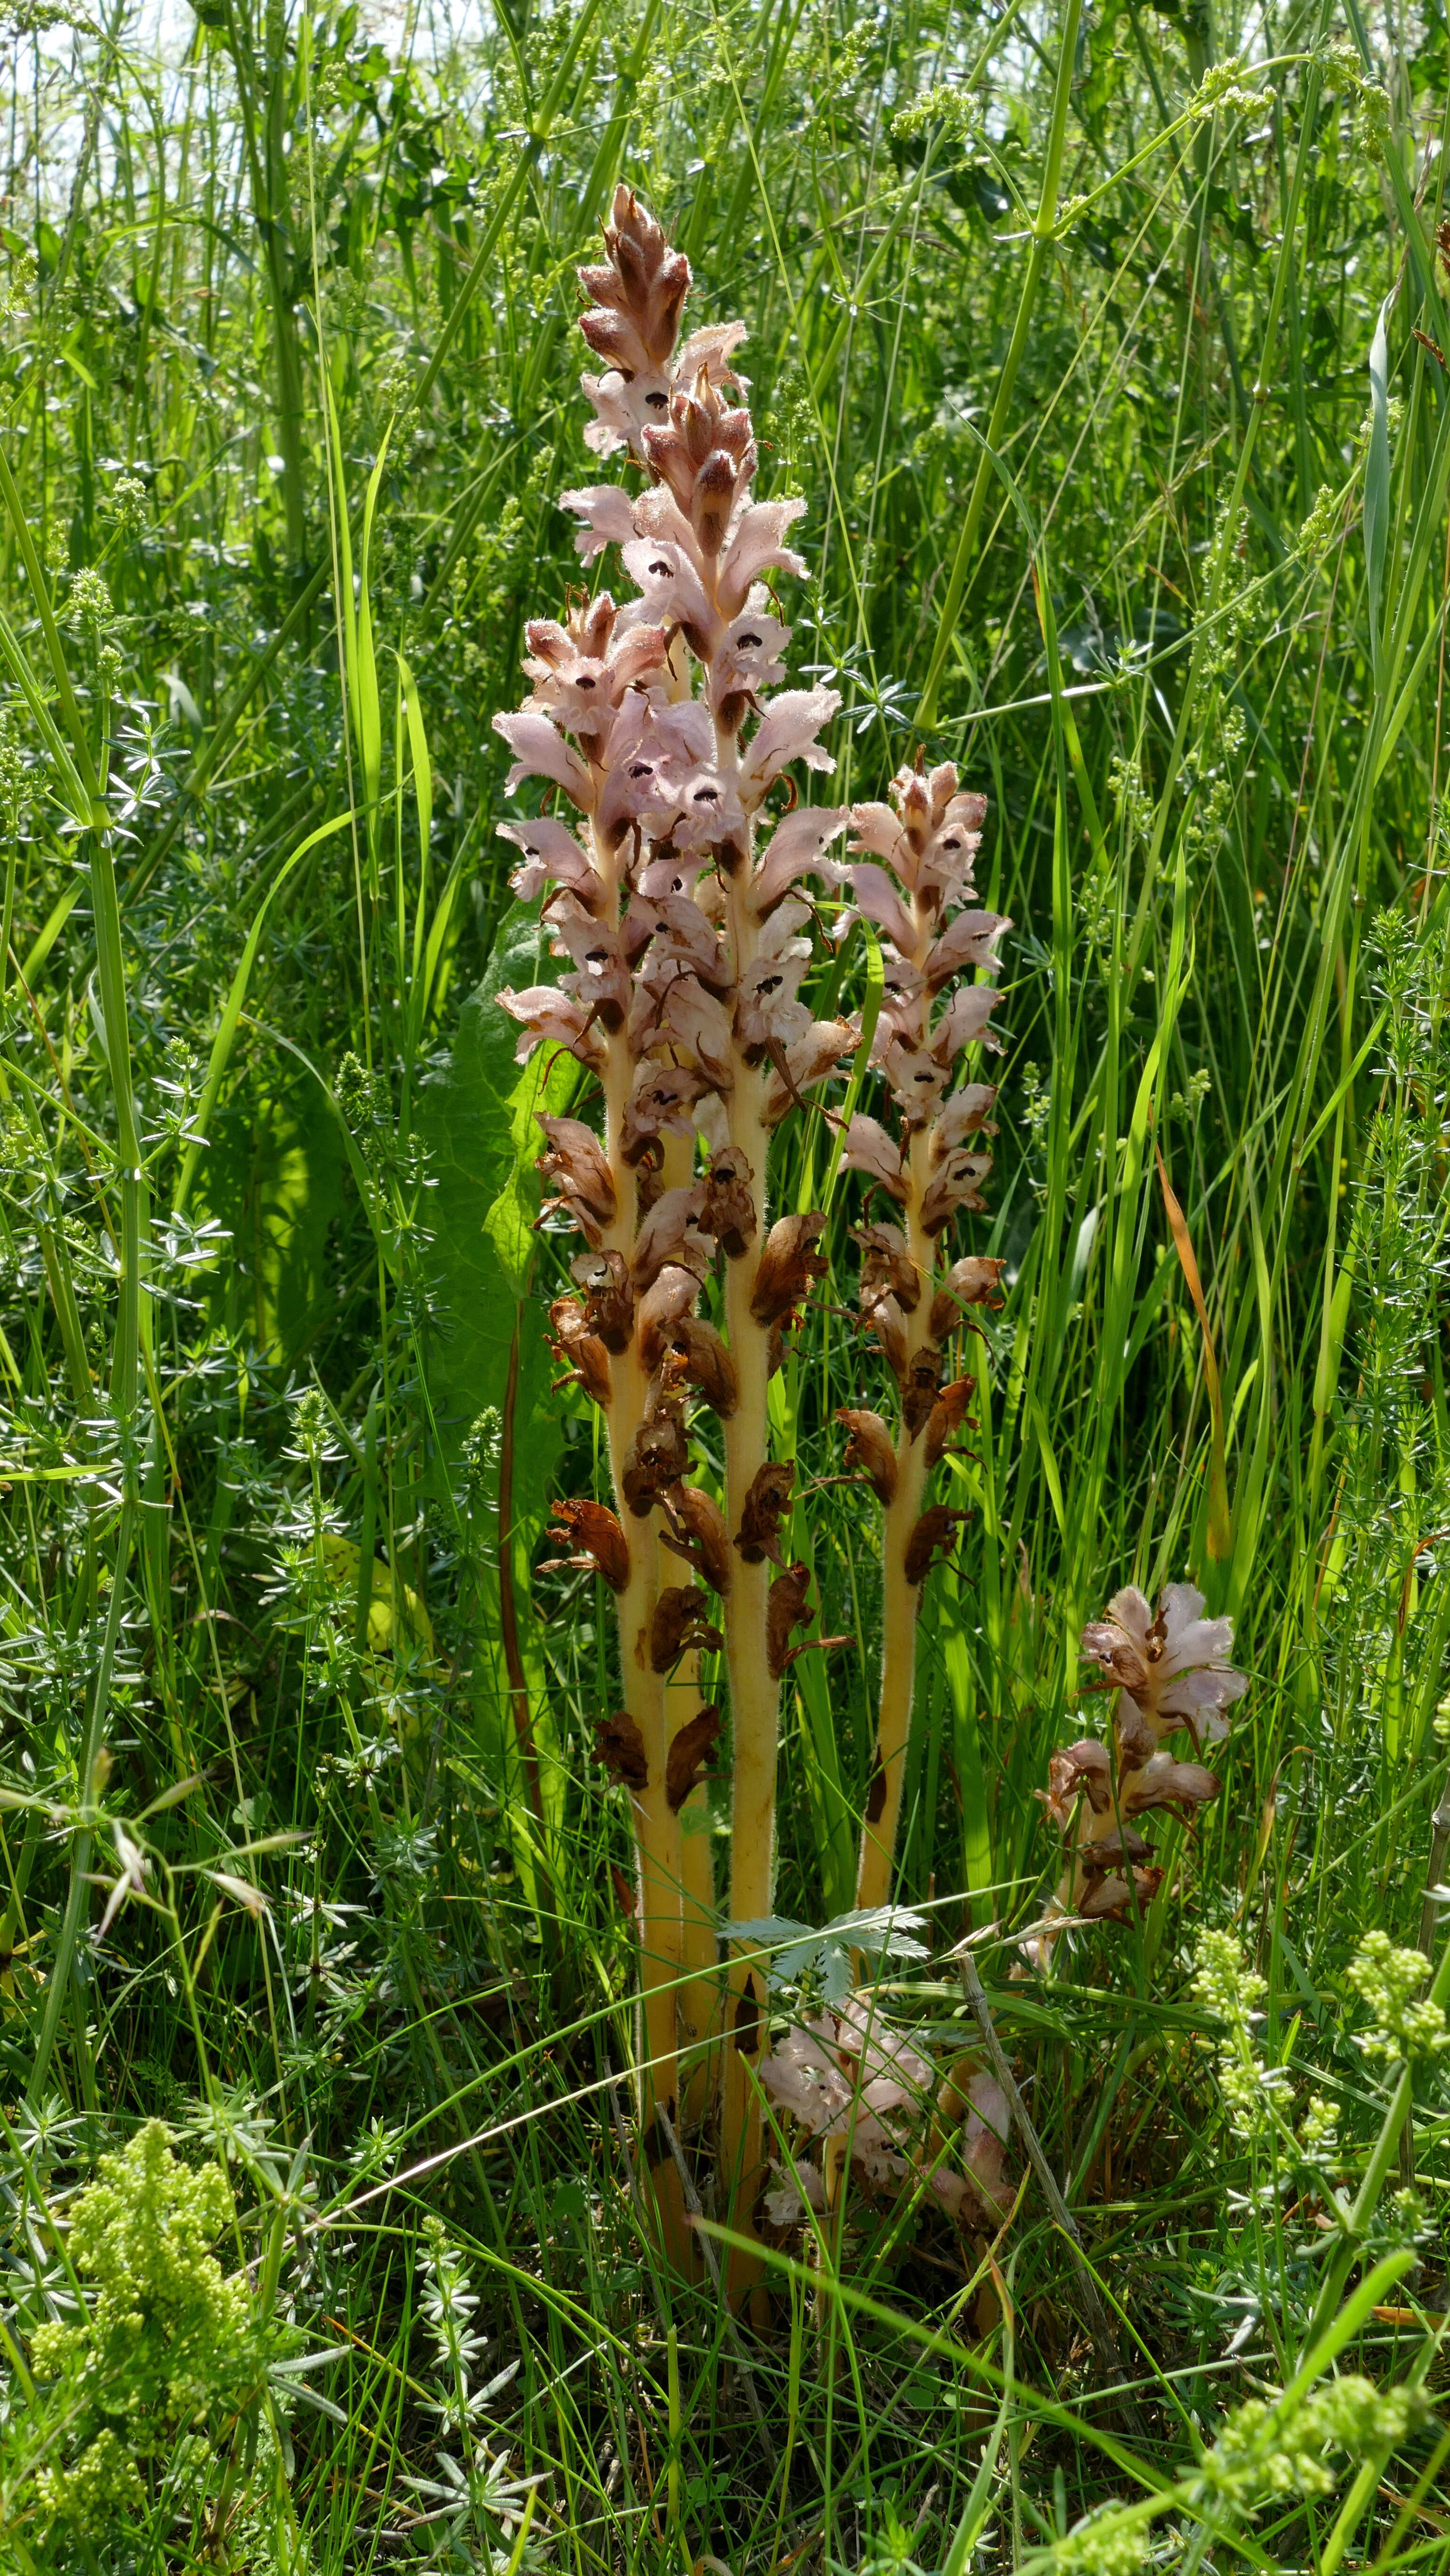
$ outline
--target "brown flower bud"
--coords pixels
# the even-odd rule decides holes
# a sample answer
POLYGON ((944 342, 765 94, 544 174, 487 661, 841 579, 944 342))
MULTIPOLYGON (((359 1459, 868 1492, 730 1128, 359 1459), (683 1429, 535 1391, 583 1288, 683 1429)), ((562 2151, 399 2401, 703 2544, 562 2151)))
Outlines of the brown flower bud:
POLYGON ((677 1813, 703 1776, 705 1758, 718 1740, 721 1729, 720 1712, 714 1704, 704 1706, 676 1732, 668 1747, 666 1763, 666 1800, 672 1812, 677 1813))
POLYGON ((893 1296, 904 1316, 914 1312, 919 1302, 922 1282, 915 1262, 910 1257, 904 1232, 892 1223, 875 1223, 851 1229, 862 1250, 860 1293, 863 1310, 880 1295, 893 1296))
POLYGON ((581 1552, 561 1562, 578 1567, 593 1564, 616 1593, 624 1592, 630 1577, 629 1547, 620 1523, 612 1510, 590 1499, 567 1498, 553 1501, 550 1506, 551 1517, 559 1526, 558 1534, 581 1552))
POLYGON ((634 1297, 623 1255, 615 1249, 577 1256, 570 1266, 575 1283, 585 1291, 585 1309, 589 1324, 608 1352, 621 1356, 630 1346, 634 1329, 634 1297))
POLYGON ((777 1545, 781 1521, 789 1510, 795 1469, 792 1461, 766 1462, 757 1472, 746 1495, 739 1528, 732 1542, 746 1564, 753 1565, 768 1559, 783 1566, 777 1545))
POLYGON ((689 1563, 711 1588, 722 1597, 729 1591, 733 1568, 728 1530, 719 1506, 703 1490, 678 1484, 660 1498, 670 1528, 660 1534, 666 1547, 689 1563))
POLYGON ((557 1359, 562 1360, 595 1402, 607 1408, 612 1400, 612 1381, 609 1357, 602 1339, 590 1331, 585 1311, 577 1300, 566 1297, 554 1300, 550 1307, 550 1347, 557 1359))
POLYGON ((893 1500, 898 1480, 898 1462, 888 1427, 880 1415, 868 1409, 838 1409, 835 1417, 850 1433, 844 1459, 848 1470, 858 1466, 864 1471, 880 1501, 888 1506, 893 1500))
POLYGON ((725 538, 738 481, 736 466, 723 449, 716 448, 707 456, 696 477, 690 500, 690 518, 702 552, 709 557, 717 556, 725 538))
POLYGON ((932 1303, 929 1328, 933 1340, 943 1341, 958 1319, 959 1308, 998 1303, 997 1288, 1005 1263, 998 1259, 968 1256, 957 1261, 936 1288, 932 1303))
POLYGON ((619 1479, 625 1500, 634 1516, 643 1519, 663 1497, 667 1489, 682 1479, 688 1468, 688 1448, 681 1405, 676 1397, 664 1396, 652 1400, 650 1411, 635 1433, 619 1479))
POLYGON ((817 1613, 807 1602, 810 1579, 809 1567, 803 1560, 793 1564, 770 1585, 767 1606, 767 1644, 769 1671, 774 1678, 780 1678, 793 1658, 790 1640, 794 1627, 811 1625, 817 1613))
POLYGON ((967 1414, 975 1387, 972 1380, 963 1378, 951 1382, 943 1389, 931 1409, 926 1432, 925 1463, 929 1470, 939 1462, 949 1441, 967 1414))
POLYGON ((935 1504, 921 1514, 907 1540, 904 1555, 904 1572, 906 1581, 913 1586, 921 1584, 937 1558, 948 1554, 953 1544, 953 1528, 968 1517, 966 1512, 935 1504))
POLYGON ((648 1787, 649 1774, 645 1747, 637 1722, 626 1712, 620 1712, 596 1725, 594 1759, 609 1771, 612 1778, 637 1791, 648 1787))
POLYGON ((752 1191, 753 1169, 744 1154, 731 1146, 715 1153, 702 1186, 702 1202, 698 1222, 700 1232, 712 1236, 728 1259, 742 1259, 758 1231, 758 1216, 752 1191))
POLYGON ((707 1596, 698 1586, 668 1586, 659 1593, 651 1620, 649 1647, 651 1666, 656 1673, 670 1672, 687 1650, 721 1652, 724 1641, 721 1632, 709 1622, 707 1596))
POLYGON ((537 1164, 542 1180, 559 1184, 555 1203, 567 1209, 575 1218, 591 1244, 597 1246, 602 1229, 613 1223, 617 1211, 614 1181, 600 1143, 590 1128, 575 1119, 539 1116, 535 1119, 549 1141, 537 1164))
POLYGON ((805 1300, 812 1281, 827 1275, 827 1264, 813 1249, 827 1222, 823 1214, 816 1212, 782 1217, 772 1226, 762 1249, 751 1301, 751 1314, 756 1322, 766 1327, 782 1321, 805 1300))
POLYGON ((937 1401, 943 1355, 936 1349, 926 1347, 910 1355, 902 1386, 902 1404, 903 1416, 910 1438, 914 1441, 928 1421, 937 1401))

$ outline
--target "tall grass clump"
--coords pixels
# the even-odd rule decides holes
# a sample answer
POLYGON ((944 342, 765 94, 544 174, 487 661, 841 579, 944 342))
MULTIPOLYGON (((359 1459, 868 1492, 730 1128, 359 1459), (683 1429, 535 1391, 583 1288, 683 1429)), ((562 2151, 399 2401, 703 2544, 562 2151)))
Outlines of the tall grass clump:
POLYGON ((9 172, 0 224, 0 2101, 3 2558, 21 2569, 664 2568, 1410 2567, 1443 2549, 1450 1458, 1444 1343, 1447 931, 1444 796, 1450 33, 1438 7, 793 7, 517 0, 465 15, 231 6, 145 15, 18 7, 0 29, 9 172))

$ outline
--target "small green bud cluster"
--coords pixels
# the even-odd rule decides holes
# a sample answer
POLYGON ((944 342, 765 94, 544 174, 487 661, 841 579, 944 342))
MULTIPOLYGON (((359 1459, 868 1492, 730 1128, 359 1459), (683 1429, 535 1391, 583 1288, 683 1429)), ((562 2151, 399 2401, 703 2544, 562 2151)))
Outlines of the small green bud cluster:
POLYGON ((1234 2133, 1248 2145, 1263 2137, 1271 2124, 1274 2095, 1282 2090, 1286 2079, 1281 2070, 1268 2068, 1253 2048, 1252 2027, 1267 1991, 1265 1979, 1248 1965, 1230 1934, 1209 1929, 1199 1938, 1192 1992, 1205 2010, 1226 2025, 1226 2036, 1218 2052, 1217 2073, 1234 2133))
POLYGON ((1115 755, 1110 764, 1108 775, 1109 792, 1130 841, 1146 844, 1151 834, 1155 804, 1155 800, 1144 778, 1140 762, 1115 755))
POLYGON ((1327 484, 1320 484, 1313 506, 1299 529, 1294 545, 1294 551, 1301 561, 1312 564, 1320 559, 1339 534, 1342 521, 1342 495, 1327 484))
POLYGON ((1419 1993, 1428 1974, 1428 1962, 1418 1949, 1394 1947, 1385 1931, 1376 1928, 1364 1936, 1348 1971, 1349 1981, 1371 2014, 1371 2028, 1357 2035, 1356 2043, 1366 2056, 1386 2060, 1409 2059, 1439 2054, 1450 2047, 1450 2036, 1443 2008, 1419 1993))
POLYGON ((1326 51, 1326 68, 1331 82, 1347 91, 1354 103, 1354 142, 1359 153, 1382 158, 1391 140, 1390 100, 1384 87, 1367 75, 1357 50, 1347 39, 1339 38, 1326 51))
POLYGON ((309 1386, 296 1399, 293 1411, 293 1442, 290 1453, 312 1464, 320 1464, 327 1454, 329 1445, 329 1427, 325 1403, 319 1388, 309 1386))
POLYGON ((891 129, 893 140, 904 141, 914 139, 934 125, 942 127, 949 136, 963 142, 974 140, 981 131, 982 105, 975 93, 947 83, 935 83, 900 111, 893 120, 891 129))
POLYGON ((260 2392, 267 2354, 244 2271, 226 2276, 210 2247, 232 2216, 231 2188, 215 2163, 192 2170, 177 2162, 161 2122, 143 2126, 122 2153, 106 2155, 71 2210, 68 2253, 83 2290, 78 2314, 39 2325, 31 2336, 31 2364, 39 2393, 26 2447, 43 2430, 45 2464, 35 2475, 36 2502, 48 2528, 41 2552, 56 2566, 128 2538, 148 2502, 146 2470, 166 2480, 184 2454, 204 2476, 231 2425, 260 2392))
POLYGON ((38 257, 33 247, 27 246, 11 254, 9 279, 0 303, 0 322, 27 319, 35 304, 38 275, 38 257))
POLYGON ((128 473, 119 476, 110 493, 110 507, 116 522, 118 534, 124 541, 133 538, 145 527, 149 510, 149 497, 146 485, 139 476, 128 473))
POLYGON ((1209 67, 1188 105, 1188 113, 1196 119, 1207 120, 1220 113, 1228 115, 1256 113, 1264 103, 1260 94, 1247 84, 1243 56, 1233 56, 1209 67))
POLYGON ((494 1494, 501 1456, 502 1440, 502 1417, 496 1407, 488 1406, 476 1417, 463 1443, 464 1493, 465 1507, 472 1513, 486 1508, 494 1494))
POLYGON ((102 575, 93 568, 85 567, 74 574, 64 614, 66 625, 74 632, 94 639, 104 633, 114 620, 114 610, 109 588, 102 575))
POLYGON ((1169 1104, 1170 1113, 1186 1116, 1195 1115, 1212 1090, 1212 1078, 1206 1068, 1199 1068, 1189 1078, 1185 1091, 1174 1091, 1169 1104))
POLYGON ((1143 2565, 1149 2536, 1141 2523, 1125 2521, 1121 2507, 1111 2502, 1075 2526, 1053 2549, 1051 2563, 1055 2576, 1135 2576, 1143 2565))
POLYGON ((1328 2495, 1341 2480, 1345 2464, 1387 2453, 1406 2437, 1423 2411, 1423 2401, 1414 2390, 1399 2386, 1382 2391, 1365 2377, 1348 2375, 1329 2381, 1307 2396, 1301 2405, 1286 2412, 1283 2400, 1251 2400, 1234 2410, 1200 2468, 1205 2491, 1241 2508, 1277 2497, 1328 2495))

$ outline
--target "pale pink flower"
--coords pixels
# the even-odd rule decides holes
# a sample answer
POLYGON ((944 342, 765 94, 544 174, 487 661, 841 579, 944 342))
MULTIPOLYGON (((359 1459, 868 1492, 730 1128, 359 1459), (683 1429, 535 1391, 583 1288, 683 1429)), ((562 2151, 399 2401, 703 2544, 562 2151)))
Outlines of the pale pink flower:
POLYGON ((980 1042, 999 1052, 1001 1042, 987 1025, 1002 997, 994 987, 984 985, 960 986, 931 1031, 932 1049, 945 1064, 951 1062, 968 1043, 980 1042))
POLYGON ((841 867, 824 855, 830 843, 840 835, 849 818, 848 809, 803 806, 786 815, 777 826, 756 867, 749 892, 750 907, 758 920, 766 918, 804 874, 815 874, 831 885, 840 882, 841 867))
POLYGON ((1228 1664, 1234 1632, 1231 1618, 1203 1619, 1204 1597, 1192 1585, 1174 1584, 1162 1591, 1156 1618, 1141 1591, 1128 1586, 1113 1597, 1105 1620, 1083 1629, 1082 1650, 1122 1689, 1159 1737, 1187 1728, 1198 1740, 1223 1738, 1228 1723, 1222 1712, 1248 1689, 1247 1677, 1228 1664))
POLYGON ((984 1206, 979 1187, 992 1168, 992 1156, 958 1147, 950 1150, 937 1166, 921 1203, 920 1220, 925 1234, 934 1238, 942 1232, 949 1221, 960 1211, 980 1212, 984 1206))
POLYGON ((765 1091, 761 1112, 765 1125, 774 1127, 809 1088, 822 1081, 853 1056, 859 1043, 859 1032, 849 1021, 833 1020, 813 1023, 784 1052, 784 1074, 778 1067, 765 1091))
POLYGON ((699 1221, 704 1201, 704 1188, 699 1184, 665 1191, 649 1210, 640 1226, 630 1264, 630 1281, 637 1299, 651 1287, 667 1265, 691 1270, 703 1280, 713 1253, 713 1241, 702 1232, 699 1221))
POLYGON ((995 1087, 972 1082, 962 1086, 947 1098, 938 1116, 933 1132, 932 1145, 933 1155, 937 1156, 960 1143, 968 1136, 981 1131, 988 1121, 997 1096, 995 1087))
POLYGON ((587 566, 612 542, 626 547, 636 536, 634 513, 629 496, 619 485, 573 488, 560 494, 560 506, 581 521, 574 543, 583 563, 587 566))
POLYGON ((714 767, 702 767, 685 777, 673 773, 660 778, 649 822, 658 835, 668 836, 679 849, 700 852, 726 846, 742 854, 747 836, 746 818, 734 782, 714 767))
POLYGON ((543 985, 516 992, 505 988, 497 997, 502 1008, 522 1024, 523 1033, 516 1049, 516 1061, 523 1063, 539 1044, 556 1045, 569 1052, 593 1070, 602 1072, 607 1060, 604 1039, 591 1024, 590 1012, 556 986, 543 985))
POLYGON ((757 502, 744 510, 737 521, 719 574, 717 594, 725 620, 735 619, 746 605, 751 588, 763 572, 774 567, 803 578, 807 569, 803 559, 783 544, 786 531, 805 511, 806 503, 799 498, 757 502))
POLYGON ((749 603, 745 612, 730 625, 715 652, 709 668, 710 703, 719 721, 729 730, 736 730, 750 708, 758 706, 765 692, 778 686, 785 676, 783 653, 791 632, 779 620, 749 603))
POLYGON ((845 1167, 862 1173, 882 1186, 894 1197, 904 1203, 908 1194, 909 1184, 903 1172, 901 1151, 876 1119, 859 1112, 851 1117, 842 1157, 845 1167))
POLYGON ((526 821, 510 821, 498 826, 499 835, 513 842, 524 855, 525 864, 513 872, 509 882, 519 900, 530 903, 551 883, 565 889, 585 911, 599 917, 608 902, 606 888, 580 844, 556 818, 546 816, 526 821))
POLYGON ((605 1030, 613 1031, 623 1026, 633 996, 630 966, 619 933, 583 914, 573 915, 561 908, 550 921, 556 944, 570 956, 577 973, 570 981, 578 1000, 597 1014, 605 1030))
POLYGON ((759 796, 791 761, 799 759, 809 768, 828 771, 835 767, 833 757, 816 738, 820 727, 831 719, 841 704, 838 692, 824 687, 782 692, 768 702, 742 760, 742 781, 759 796))
POLYGON ((694 974, 707 989, 722 999, 730 990, 731 976, 728 952, 697 904, 684 894, 663 894, 650 907, 656 922, 652 969, 667 963, 694 974))
POLYGON ((691 976, 681 975, 667 990, 660 1015, 661 1025, 693 1058, 698 1067, 716 1089, 728 1089, 732 1083, 731 1046, 731 1020, 723 1005, 691 976))
POLYGON ((528 708, 515 712, 495 714, 492 727, 517 755, 504 784, 509 793, 527 777, 541 776, 560 785, 579 809, 590 812, 595 797, 589 769, 545 715, 528 708))
POLYGON ((903 959, 909 962, 915 961, 920 936, 896 888, 882 867, 870 862, 857 862, 849 866, 849 874, 859 910, 885 932, 903 959))
POLYGON ((699 638, 707 650, 716 630, 716 618, 708 605, 699 572, 684 544, 654 535, 639 537, 623 546, 624 565, 641 592, 646 614, 659 623, 683 627, 693 644, 699 638))
POLYGON ((999 963, 997 951, 1002 938, 1012 925, 1009 919, 985 911, 965 910, 958 914, 930 949, 924 970, 928 989, 935 995, 947 981, 970 969, 996 970, 999 963))

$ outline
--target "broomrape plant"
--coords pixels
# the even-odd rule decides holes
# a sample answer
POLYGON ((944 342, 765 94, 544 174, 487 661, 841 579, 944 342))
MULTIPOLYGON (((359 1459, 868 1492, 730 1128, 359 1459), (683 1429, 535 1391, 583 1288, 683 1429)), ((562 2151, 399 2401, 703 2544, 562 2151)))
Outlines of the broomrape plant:
MULTIPOLYGON (((690 266, 628 189, 620 186, 580 328, 606 372, 585 377, 592 449, 645 468, 646 489, 607 484, 565 492, 586 566, 614 545, 639 596, 621 606, 605 590, 527 628, 530 698, 494 722, 516 755, 509 786, 537 777, 574 807, 576 830, 551 814, 501 827, 523 852, 514 889, 543 908, 568 972, 555 984, 501 996, 521 1025, 520 1060, 541 1044, 569 1051, 597 1085, 600 1119, 544 1115, 543 1174, 586 1244, 550 1317, 557 1352, 604 1414, 615 1502, 560 1502, 554 1513, 582 1563, 596 1565, 617 1599, 623 1706, 598 1729, 598 1756, 629 1789, 639 1853, 643 2127, 668 2232, 680 2233, 669 2163, 649 2129, 680 2100, 679 2048, 708 2037, 716 1940, 708 1837, 681 1833, 681 1814, 722 1731, 721 1709, 698 1701, 697 1656, 723 1651, 733 1752, 731 1918, 743 1926, 771 1915, 780 1683, 816 1616, 806 1559, 789 1551, 796 1462, 770 1454, 768 1383, 824 1261, 820 1209, 770 1216, 769 1163, 776 1133, 863 1045, 851 1019, 816 1019, 800 992, 815 954, 807 881, 852 890, 835 935, 866 915, 893 949, 870 1051, 895 1103, 894 1133, 869 1115, 851 1118, 842 1156, 897 1212, 862 1228, 861 1312, 901 1392, 898 1428, 872 1410, 847 1410, 848 1459, 884 1504, 885 1636, 879 1735, 858 1873, 863 1907, 887 1894, 898 1817, 921 1585, 961 1515, 926 1499, 927 1480, 965 1414, 969 1380, 947 1377, 945 1348, 965 1306, 991 1296, 999 1264, 938 1258, 957 1213, 979 1206, 990 1088, 951 1082, 963 1051, 988 1035, 993 971, 1005 922, 970 905, 985 799, 962 791, 951 764, 896 779, 891 806, 802 806, 788 770, 832 768, 820 735, 840 703, 830 688, 782 689, 788 635, 763 576, 805 572, 785 538, 805 502, 751 497, 758 453, 735 359, 742 325, 710 325, 679 341, 690 266), (693 1405, 714 1413, 724 1435, 722 1492, 692 1477, 693 1405), (828 855, 850 825, 855 837, 846 863, 828 855)), ((721 2111, 722 2165, 738 2212, 751 2213, 763 2182, 760 2068, 768 2034, 759 1948, 743 1940, 729 1961, 721 2111)))
MULTIPOLYGON (((614 1499, 555 1503, 571 1566, 596 1567, 617 1599, 622 1706, 597 1727, 597 1757, 630 1793, 639 1871, 642 2128, 666 2238, 682 2253, 686 2230, 663 2113, 703 2112, 709 2044, 719 2042, 721 2159, 732 2206, 748 2224, 764 2186, 762 2101, 802 2114, 796 2057, 765 2058, 780 1687, 817 1615, 807 1557, 791 1548, 796 1461, 771 1454, 768 1386, 825 1262, 821 1209, 770 1216, 771 1146, 808 1095, 865 1057, 886 1093, 881 1115, 826 1109, 841 1161, 883 1209, 858 1225, 860 1321, 898 1390, 898 1416, 844 1407, 845 1472, 869 1485, 882 1508, 883 1636, 876 1742, 862 1826, 856 1894, 863 1919, 889 1901, 911 1721, 921 1586, 966 1514, 928 1491, 968 1417, 974 1379, 950 1368, 953 1339, 996 1295, 1002 1262, 949 1250, 955 1220, 981 1207, 994 1088, 960 1075, 968 1049, 992 1046, 999 947, 1010 922, 977 906, 972 876, 987 805, 948 764, 902 769, 885 803, 803 806, 789 770, 833 767, 820 735, 840 705, 831 688, 782 689, 789 638, 765 576, 806 571, 785 539, 805 502, 752 498, 757 452, 733 322, 679 336, 690 267, 632 192, 619 186, 580 329, 605 371, 585 376, 591 449, 644 469, 643 490, 607 483, 564 492, 586 567, 615 546, 638 595, 621 605, 604 589, 526 627, 530 697, 494 723, 515 754, 508 787, 536 778, 574 809, 576 829, 549 813, 500 827, 523 853, 514 891, 542 903, 563 976, 500 999, 521 1025, 520 1061, 542 1046, 572 1054, 591 1080, 599 1118, 541 1113, 547 1205, 585 1238, 551 1314, 552 1347, 604 1416, 614 1499), (698 1687, 701 1654, 724 1656, 732 1757, 731 1955, 721 2031, 709 1834, 681 1829, 724 1721, 698 1687), (815 1017, 802 992, 831 897, 835 944, 861 923, 885 942, 875 1018, 815 1017), (724 1473, 713 1486, 695 1449, 702 1411, 721 1425, 724 1473)), ((1155 1617, 1140 1592, 1122 1590, 1082 1643, 1118 1692, 1111 1745, 1087 1739, 1054 1756, 1045 1803, 1071 1845, 1071 1864, 1033 1951, 1047 1965, 1056 1919, 1127 1917, 1160 1883, 1135 1817, 1158 1808, 1185 1814, 1218 1794, 1218 1779, 1171 1740, 1219 1736, 1246 1681, 1226 1663, 1233 1632, 1188 1585, 1173 1585, 1155 1617)), ((857 2052, 822 2024, 800 2046, 861 2091, 857 2052)), ((870 2085, 844 2118, 869 2181, 874 2137, 870 2085)), ((922 2172, 881 2138, 880 2172, 922 2172)), ((986 2131, 1006 2133, 994 2099, 986 2131)))

